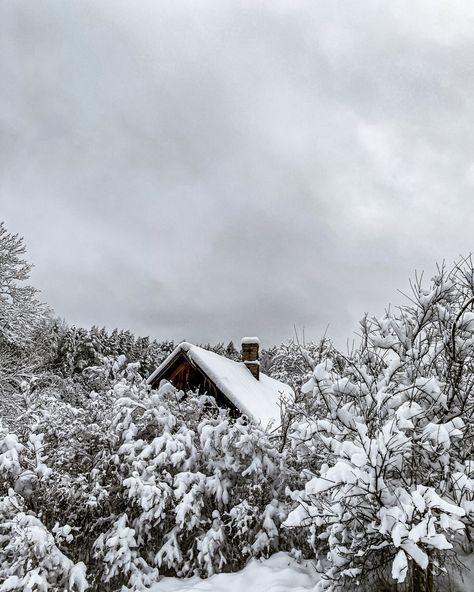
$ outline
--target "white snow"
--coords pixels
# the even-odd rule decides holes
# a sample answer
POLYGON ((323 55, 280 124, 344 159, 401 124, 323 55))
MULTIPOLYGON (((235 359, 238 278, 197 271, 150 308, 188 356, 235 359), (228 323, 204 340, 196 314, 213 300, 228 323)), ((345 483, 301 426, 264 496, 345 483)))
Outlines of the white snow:
POLYGON ((459 329, 470 332, 474 332, 474 313, 470 312, 464 312, 459 320, 458 319, 457 328, 459 329))
POLYGON ((406 555, 403 550, 399 550, 392 565, 392 576, 397 582, 402 583, 405 581, 406 576, 408 572, 408 563, 406 555))
POLYGON ((263 561, 251 560, 247 566, 239 572, 214 575, 207 579, 196 577, 184 579, 165 577, 152 587, 150 592, 248 592, 252 591, 273 592, 308 592, 313 591, 319 579, 310 561, 299 564, 286 553, 280 552, 263 561))
POLYGON ((258 337, 243 337, 241 341, 241 345, 248 344, 253 344, 260 345, 260 342, 258 337))
POLYGON ((200 368, 232 403, 245 414, 257 421, 265 428, 272 422, 275 428, 280 422, 280 411, 279 404, 281 397, 288 398, 294 395, 291 387, 260 372, 258 381, 252 374, 243 362, 237 362, 186 342, 182 342, 175 349, 148 379, 148 383, 152 382, 179 352, 186 352, 188 358, 200 368))

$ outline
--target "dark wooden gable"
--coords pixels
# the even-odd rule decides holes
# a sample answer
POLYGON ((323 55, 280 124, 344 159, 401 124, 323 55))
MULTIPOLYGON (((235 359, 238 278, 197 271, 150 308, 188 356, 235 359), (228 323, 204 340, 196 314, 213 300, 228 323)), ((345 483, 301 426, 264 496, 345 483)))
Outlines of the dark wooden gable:
POLYGON ((187 356, 186 352, 180 351, 154 379, 151 383, 152 388, 158 388, 160 381, 164 379, 173 384, 177 389, 185 392, 189 390, 198 391, 202 394, 207 394, 212 396, 220 407, 228 408, 234 417, 241 415, 240 411, 222 392, 205 372, 187 356))

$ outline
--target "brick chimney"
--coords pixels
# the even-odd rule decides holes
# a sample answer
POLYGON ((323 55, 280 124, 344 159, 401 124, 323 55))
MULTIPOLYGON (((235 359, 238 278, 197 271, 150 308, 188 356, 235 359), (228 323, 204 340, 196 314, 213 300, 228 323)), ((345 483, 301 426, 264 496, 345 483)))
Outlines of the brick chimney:
POLYGON ((242 352, 242 361, 247 367, 255 378, 259 381, 259 369, 260 365, 259 358, 259 347, 260 343, 258 337, 244 337, 241 342, 242 352))

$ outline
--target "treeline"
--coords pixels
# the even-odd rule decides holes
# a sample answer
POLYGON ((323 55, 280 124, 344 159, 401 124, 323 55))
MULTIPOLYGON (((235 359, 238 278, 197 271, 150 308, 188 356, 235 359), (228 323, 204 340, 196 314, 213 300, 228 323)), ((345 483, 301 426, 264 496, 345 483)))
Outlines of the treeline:
MULTIPOLYGON (((149 337, 136 337, 130 330, 120 330, 116 329, 109 331, 104 327, 93 326, 89 328, 70 326, 64 321, 59 319, 51 319, 43 328, 41 338, 43 342, 41 361, 43 368, 59 374, 65 377, 71 377, 79 374, 87 367, 101 364, 104 358, 117 357, 123 355, 128 363, 140 363, 140 373, 145 377, 149 376, 153 371, 173 350, 177 344, 172 340, 158 341, 149 337)), ((228 358, 238 361, 242 356, 231 340, 227 345, 222 342, 215 344, 196 344, 206 349, 228 358)), ((274 359, 280 352, 279 348, 275 346, 261 351, 262 369, 268 372, 272 372, 274 359)), ((281 346, 286 348, 287 344, 281 346)))

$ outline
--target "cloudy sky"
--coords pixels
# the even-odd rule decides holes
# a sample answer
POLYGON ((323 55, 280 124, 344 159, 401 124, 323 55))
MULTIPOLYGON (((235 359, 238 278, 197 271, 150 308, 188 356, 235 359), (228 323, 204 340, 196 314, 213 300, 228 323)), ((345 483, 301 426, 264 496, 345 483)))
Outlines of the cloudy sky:
POLYGON ((161 339, 186 339, 198 342, 237 340, 245 334, 259 334, 265 346, 292 336, 294 324, 310 338, 318 339, 329 323, 329 333, 340 345, 352 336, 363 313, 381 314, 388 303, 398 304, 414 270, 433 271, 437 260, 452 261, 474 247, 474 4, 470 1, 364 1, 86 0, 0 0, 0 218, 26 238, 30 260, 35 264, 33 281, 57 314, 76 324, 126 328, 161 339))

